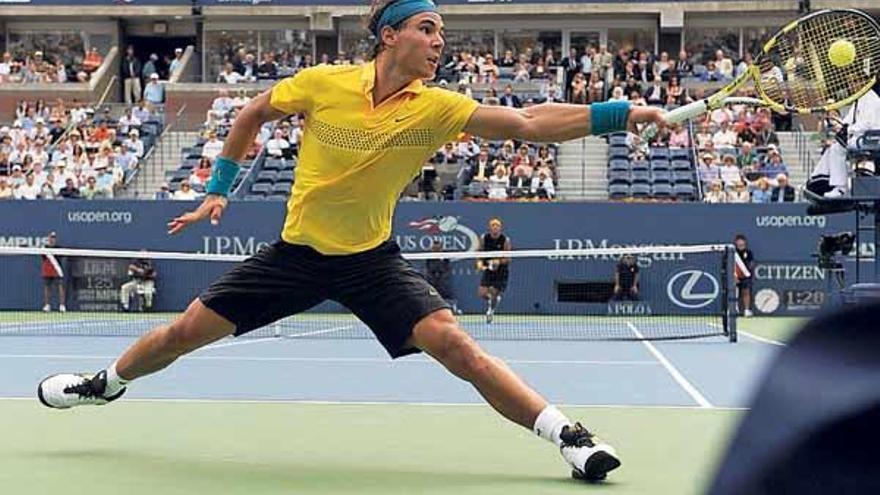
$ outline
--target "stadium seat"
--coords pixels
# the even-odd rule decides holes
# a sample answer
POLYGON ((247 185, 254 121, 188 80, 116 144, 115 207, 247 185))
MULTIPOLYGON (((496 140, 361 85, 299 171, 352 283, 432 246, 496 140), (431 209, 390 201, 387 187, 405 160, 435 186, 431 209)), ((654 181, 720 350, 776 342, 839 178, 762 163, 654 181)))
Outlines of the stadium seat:
POLYGON ((677 171, 672 173, 673 182, 677 184, 684 183, 693 184, 693 174, 690 172, 681 172, 677 171))
POLYGON ((650 162, 651 169, 655 171, 661 170, 666 171, 670 170, 670 164, 667 160, 663 159, 655 159, 650 162))
POLYGON ((613 147, 616 146, 627 146, 627 138, 625 134, 613 134, 609 136, 609 145, 613 147))
POLYGON ((667 184, 672 182, 672 176, 670 172, 666 171, 653 171, 653 183, 667 183, 667 184))
POLYGON ((261 201, 265 199, 264 195, 253 194, 249 194, 244 196, 244 200, 249 201, 261 201))
POLYGON ((287 182, 278 182, 272 185, 272 194, 280 194, 287 195, 290 191, 291 183, 287 182))
POLYGON ((198 166, 200 160, 198 159, 193 159, 187 158, 181 163, 180 168, 183 169, 193 169, 198 166))
POLYGON ((619 159, 612 159, 609 163, 609 170, 616 171, 630 171, 630 165, 629 160, 619 159))
POLYGON ((609 156, 611 159, 622 158, 628 159, 630 151, 626 146, 612 146, 609 150, 609 156))
POLYGON ((270 183, 275 182, 278 178, 278 173, 274 171, 268 170, 263 170, 257 175, 256 182, 259 183, 270 183))
POLYGON ((267 196, 266 197, 267 200, 278 201, 285 201, 289 198, 286 194, 272 194, 267 196))
POLYGON ((609 184, 627 184, 627 185, 631 182, 630 173, 627 171, 610 171, 608 176, 608 180, 609 184))
POLYGON ((251 188, 251 194, 265 194, 270 193, 272 189, 272 185, 268 183, 255 183, 251 188))
POLYGON ((690 161, 691 157, 691 153, 692 153, 690 148, 671 148, 670 151, 669 156, 671 160, 683 160, 690 161))
POLYGON ((263 168, 265 170, 282 170, 284 167, 284 160, 275 158, 267 158, 264 163, 263 168))
POLYGON ((649 151, 649 158, 652 160, 661 159, 668 160, 670 155, 669 153, 669 149, 665 147, 651 147, 649 151))
POLYGON ((630 196, 630 186, 626 184, 613 184, 609 186, 609 197, 612 199, 622 199, 630 196))
POLYGON ((651 177, 649 172, 645 171, 638 171, 634 170, 631 175, 631 180, 634 185, 637 183, 642 183, 646 184, 651 182, 651 177))
POLYGON ((189 178, 191 174, 191 170, 185 169, 178 169, 173 171, 171 176, 171 180, 179 179, 181 180, 189 178))
POLYGON ((694 186, 690 184, 676 184, 673 188, 673 192, 674 196, 680 199, 693 200, 696 195, 696 191, 694 186))
POLYGON ((642 171, 647 172, 650 168, 649 162, 645 161, 636 161, 632 162, 631 167, 633 171, 642 171))
POLYGON ((651 192, 651 186, 645 183, 639 183, 631 185, 630 192, 632 196, 638 198, 642 198, 650 196, 651 192))
POLYGON ((672 186, 667 183, 656 183, 652 186, 651 195, 656 198, 668 198, 672 196, 673 190, 672 186))
POLYGON ((289 170, 283 170, 278 173, 278 181, 286 181, 293 182, 294 178, 294 173, 292 169, 287 169, 289 170))
POLYGON ((672 161, 671 165, 673 170, 678 171, 688 171, 692 170, 692 166, 689 160, 688 161, 676 159, 672 161))

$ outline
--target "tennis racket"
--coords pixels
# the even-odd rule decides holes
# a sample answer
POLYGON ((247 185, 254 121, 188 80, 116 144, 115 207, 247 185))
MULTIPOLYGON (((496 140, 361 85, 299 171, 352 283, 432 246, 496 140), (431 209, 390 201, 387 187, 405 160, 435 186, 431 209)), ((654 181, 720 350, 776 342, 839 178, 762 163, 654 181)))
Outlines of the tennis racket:
MULTIPOLYGON (((855 101, 871 89, 880 73, 880 26, 873 18, 858 10, 841 9, 818 11, 793 21, 784 27, 765 43, 751 65, 735 80, 711 96, 665 113, 665 123, 670 124, 679 123, 725 105, 733 94, 750 82, 754 84, 754 88, 760 103, 739 101, 748 104, 758 104, 774 111, 804 114, 825 112, 838 109, 855 101)), ((652 123, 642 134, 645 139, 652 139, 658 130, 652 123)))

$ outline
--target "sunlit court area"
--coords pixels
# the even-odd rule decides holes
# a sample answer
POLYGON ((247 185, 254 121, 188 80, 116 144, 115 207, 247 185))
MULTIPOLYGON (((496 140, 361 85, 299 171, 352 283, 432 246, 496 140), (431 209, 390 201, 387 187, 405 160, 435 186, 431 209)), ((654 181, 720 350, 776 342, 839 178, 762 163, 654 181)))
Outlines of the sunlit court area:
POLYGON ((870 1, 653 1, 287 0, 0 0, 0 424, 0 488, 20 494, 397 494, 842 495, 880 493, 880 385, 880 177, 880 6, 870 1))

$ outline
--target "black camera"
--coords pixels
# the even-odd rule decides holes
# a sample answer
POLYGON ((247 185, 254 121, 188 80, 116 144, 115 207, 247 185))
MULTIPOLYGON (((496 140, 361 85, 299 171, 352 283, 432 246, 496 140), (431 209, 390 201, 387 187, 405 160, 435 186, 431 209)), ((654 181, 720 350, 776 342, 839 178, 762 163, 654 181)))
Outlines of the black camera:
POLYGON ((818 248, 818 267, 824 269, 839 269, 843 266, 835 260, 835 255, 839 253, 844 255, 852 251, 854 247, 856 239, 855 235, 851 232, 843 232, 838 234, 828 235, 822 235, 818 248))

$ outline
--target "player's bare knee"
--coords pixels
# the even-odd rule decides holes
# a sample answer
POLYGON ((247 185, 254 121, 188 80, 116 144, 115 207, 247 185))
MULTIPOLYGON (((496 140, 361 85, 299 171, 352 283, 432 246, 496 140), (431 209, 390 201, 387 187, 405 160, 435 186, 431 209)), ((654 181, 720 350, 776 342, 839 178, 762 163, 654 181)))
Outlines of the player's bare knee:
POLYGON ((457 376, 465 380, 472 381, 476 378, 485 374, 492 364, 491 357, 484 351, 479 346, 469 335, 457 327, 450 335, 445 349, 447 360, 444 364, 457 376))

